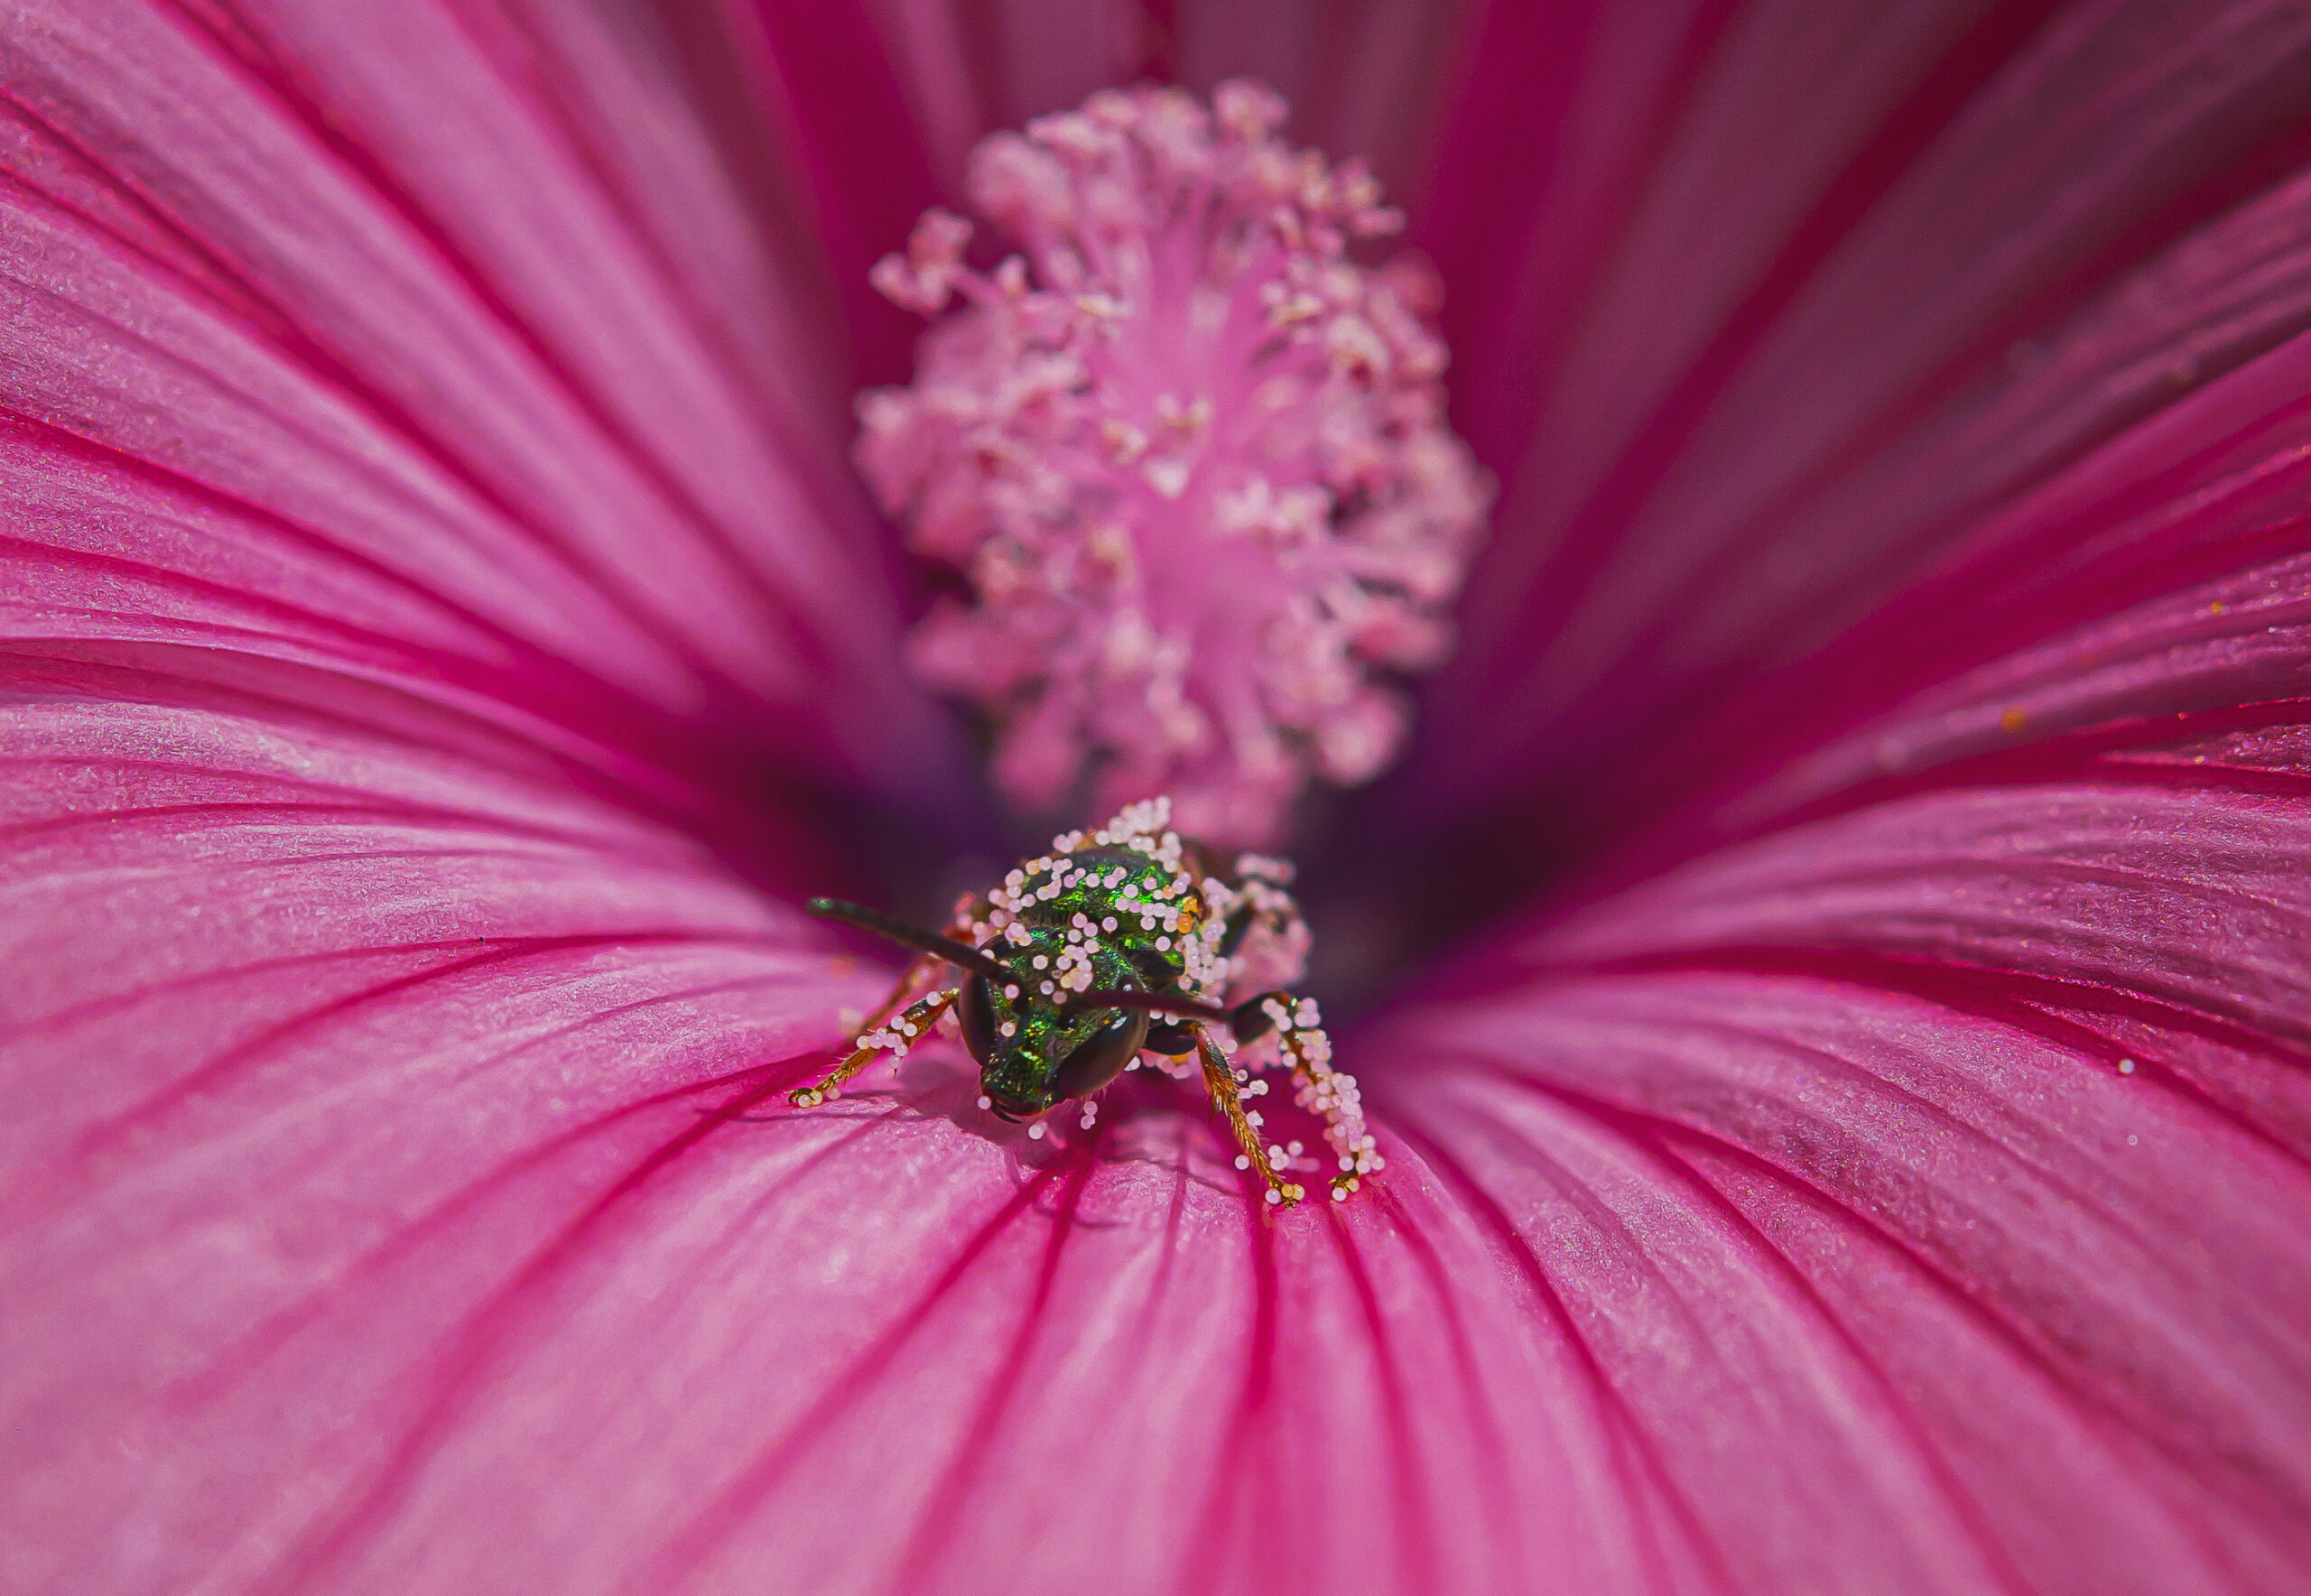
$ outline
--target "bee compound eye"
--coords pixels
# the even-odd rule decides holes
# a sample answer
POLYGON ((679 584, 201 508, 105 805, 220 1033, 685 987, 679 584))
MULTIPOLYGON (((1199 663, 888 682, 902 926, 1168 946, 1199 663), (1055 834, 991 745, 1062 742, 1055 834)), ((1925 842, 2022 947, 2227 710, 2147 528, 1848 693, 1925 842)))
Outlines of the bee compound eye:
POLYGON ((1118 1009, 1092 1035, 1076 1046, 1061 1063, 1052 1083, 1058 1098, 1081 1097, 1104 1086, 1119 1075, 1145 1044, 1150 1017, 1145 1010, 1118 1009))
POLYGON ((994 1053, 997 1025, 994 1015, 994 999, 989 979, 982 976, 972 976, 963 983, 955 1007, 962 1038, 972 1058, 983 1067, 994 1053))

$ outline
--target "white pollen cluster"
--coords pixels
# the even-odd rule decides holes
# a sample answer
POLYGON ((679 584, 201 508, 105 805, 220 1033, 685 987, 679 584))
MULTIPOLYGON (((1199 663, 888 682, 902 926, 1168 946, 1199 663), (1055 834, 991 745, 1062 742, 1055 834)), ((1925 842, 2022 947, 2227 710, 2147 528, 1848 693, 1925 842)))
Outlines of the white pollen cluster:
MULTIPOLYGON (((956 993, 951 989, 935 990, 910 1004, 886 1023, 854 1038, 851 1052, 831 1074, 812 1085, 791 1091, 789 1100, 798 1108, 814 1108, 840 1098, 843 1083, 853 1077, 878 1053, 887 1053, 895 1071, 914 1044, 946 1019, 956 993)), ((903 980, 900 991, 904 994, 907 984, 903 980)), ((900 1000, 895 993, 893 1004, 900 1000)))
POLYGON ((1350 259, 1350 242, 1391 235, 1402 223, 1360 162, 1335 164, 1278 138, 1285 105, 1264 86, 1223 83, 1210 107, 1176 88, 1113 90, 979 144, 970 162, 972 202, 1021 248, 988 274, 963 263, 971 224, 934 209, 872 276, 887 298, 930 319, 912 386, 862 394, 859 466, 916 551, 965 573, 972 599, 940 606, 910 642, 912 663, 930 682, 983 706, 998 724, 997 777, 1008 796, 1032 809, 1059 803, 1094 760, 1101 797, 1170 790, 1189 831, 1224 844, 1263 843, 1311 775, 1350 785, 1374 776, 1402 746, 1408 711, 1389 674, 1433 668, 1452 646, 1447 614, 1490 509, 1490 483, 1443 420, 1444 347, 1425 323, 1436 306, 1433 278, 1406 261, 1375 269, 1350 259))
POLYGON ((1063 942, 1054 954, 1035 953, 1028 960, 1032 970, 1049 977, 1040 984, 1043 996, 1091 989, 1096 978, 1094 956, 1127 921, 1142 933, 1155 933, 1159 949, 1179 948, 1187 963, 1191 996, 1218 991, 1229 964, 1216 951, 1224 928, 1210 917, 1185 860, 1186 844, 1169 827, 1169 799, 1161 797, 1128 806, 1097 831, 1072 830, 1054 837, 1050 853, 1021 864, 988 895, 981 945, 999 938, 1014 947, 1026 947, 1036 940, 1024 918, 1038 905, 1082 888, 1111 893, 1114 913, 1096 922, 1078 910, 1063 933, 1063 942), (1148 857, 1165 875, 1153 889, 1122 867, 1073 857, 1085 848, 1111 850, 1124 848, 1148 857))

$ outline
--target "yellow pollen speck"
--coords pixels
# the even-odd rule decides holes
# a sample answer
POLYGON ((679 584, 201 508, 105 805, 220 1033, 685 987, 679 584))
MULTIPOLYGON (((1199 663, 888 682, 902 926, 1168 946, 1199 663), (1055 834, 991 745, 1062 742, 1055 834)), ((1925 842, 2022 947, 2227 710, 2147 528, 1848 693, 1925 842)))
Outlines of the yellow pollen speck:
POLYGON ((2223 601, 2216 600, 2210 603, 2209 608, 2210 615, 2220 616, 2226 613, 2227 606, 2223 601))
POLYGON ((2028 718, 2027 710, 2019 706, 2010 706, 2000 714, 1999 722, 2001 729, 2009 734, 2019 733, 2026 725, 2028 718))

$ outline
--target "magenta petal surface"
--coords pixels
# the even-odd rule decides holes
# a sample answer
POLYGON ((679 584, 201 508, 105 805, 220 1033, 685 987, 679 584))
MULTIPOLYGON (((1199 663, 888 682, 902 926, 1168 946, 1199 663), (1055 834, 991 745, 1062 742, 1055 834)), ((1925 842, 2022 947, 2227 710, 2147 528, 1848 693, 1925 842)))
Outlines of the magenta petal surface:
POLYGON ((2071 751, 2051 743, 2007 780, 1914 784, 1731 846, 1498 946, 1454 1001, 1414 1004, 1361 1044, 1430 1062, 1388 1081, 1381 1118, 1452 1166, 1599 1347, 1613 1387, 1710 1526, 1722 1511, 1743 1526, 1719 1542, 1736 1583, 1797 1584, 1794 1565, 1849 1558, 1907 1568, 1891 1588, 2286 1590, 2311 1559, 2310 1359, 2311 1093, 2304 950, 2311 942, 2311 828, 2279 748, 2302 737, 2265 714, 2257 735, 2183 730, 2170 719, 2071 751), (1812 1501, 1804 1545, 1771 1550, 1749 1536, 1773 1502, 1812 1501), (1692 1404, 1730 1426, 1714 1441, 1679 1427, 1692 1404))
POLYGON ((525 748, 454 744, 440 724, 357 725, 341 691, 325 710, 285 703, 275 672, 256 686, 15 655, 0 729, 7 757, 5 1004, 1 1005, 1 1264, 15 1309, 5 1317, 7 1584, 23 1590, 264 1588, 381 1467, 439 1396, 459 1335, 561 1225, 573 1223, 618 1162, 713 1124, 701 1111, 747 1090, 749 1066, 825 1043, 832 1000, 868 983, 834 976, 794 913, 766 907, 698 849, 609 805, 572 796, 525 748))
POLYGON ((2273 900, 2204 952, 2184 867, 2146 842, 2176 812, 2054 791, 1921 800, 1729 854, 1524 942, 1490 994, 1412 1007, 1355 1047, 1382 1098, 1391 1170, 1365 1204, 1264 1224, 1192 1116, 1118 1116, 1096 1142, 1053 1153, 983 1134, 948 1060, 832 1115, 746 1119, 825 1056, 830 1009, 873 993, 682 843, 500 761, 300 717, 261 695, 65 664, 14 674, 9 897, 13 994, 5 1014, 7 1369, 14 1587, 464 1590, 509 1580, 566 1591, 755 1589, 766 1564, 821 1589, 1064 1590, 1086 1565, 1125 1591, 1250 1583, 1288 1590, 1843 1590, 1865 1572, 1897 1590, 2281 1591, 2303 1560, 2304 1099, 2290 1046, 2302 976, 2269 957, 2299 933, 2299 837, 2280 820, 2200 804, 2241 893, 2273 900))
POLYGON ((7 31, 12 187, 0 246, 15 306, 9 359, 10 632, 232 646, 469 693, 626 740, 683 728, 725 747, 784 724, 783 757, 856 769, 929 742, 928 719, 890 663, 891 613, 870 524, 842 463, 838 380, 805 302, 777 291, 777 270, 685 106, 663 41, 576 8, 471 30, 428 6, 339 15, 289 5, 214 14, 103 4, 55 7, 7 31))
POLYGON ((1777 959, 1704 955, 1631 973, 1555 973, 1485 1000, 1415 1011, 1390 1040, 1437 1061, 1392 1100, 1393 1121, 1490 1222, 1561 1336, 1592 1360, 1595 1407, 1612 1425, 1630 1490, 1697 1573, 1668 1588, 2222 1591, 2288 1590, 2306 1566, 2305 1311, 2311 1296, 2300 1072, 2250 1036, 2210 1035, 2203 1018, 2066 996, 2019 973, 1982 978, 1878 957, 1777 959))
MULTIPOLYGON (((1536 115, 1562 131, 1536 162, 1512 157, 1529 125, 1463 114, 1437 211, 1420 224, 1445 264, 1467 430, 1505 477, 1493 557, 1475 573, 1463 650, 1423 724, 1433 749, 1410 810, 1500 807, 1681 738, 1735 685, 1851 628, 1985 519, 2134 421, 2301 329, 2285 200, 2260 192, 2301 163, 2299 100, 2311 58, 2311 21, 2290 5, 1810 8, 1749 5, 1689 28, 1667 7, 1618 8, 1576 37, 1576 69, 1542 97, 1536 115), (1452 251, 1476 255, 1464 284, 1452 251)), ((1809 697, 1777 706, 1796 735, 1821 735, 1809 697)), ((1503 40, 1496 71, 1520 58, 1503 40)))

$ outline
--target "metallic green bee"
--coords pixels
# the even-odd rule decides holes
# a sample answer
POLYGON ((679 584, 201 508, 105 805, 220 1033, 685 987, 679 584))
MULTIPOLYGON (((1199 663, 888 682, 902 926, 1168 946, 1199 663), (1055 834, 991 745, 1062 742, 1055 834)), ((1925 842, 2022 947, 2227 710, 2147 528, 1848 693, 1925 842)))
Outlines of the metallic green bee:
POLYGON ((1061 835, 1048 855, 1022 864, 989 894, 965 897, 944 934, 908 925, 855 905, 813 899, 812 913, 857 924, 922 951, 837 1069, 789 1096, 798 1109, 822 1104, 883 1051, 900 1059, 951 1010, 981 1074, 980 1107, 1044 1135, 1041 1117, 1062 1100, 1084 1099, 1082 1127, 1096 1122, 1096 1093, 1130 1069, 1149 1066, 1183 1080, 1200 1073, 1214 1106, 1226 1116, 1240 1148, 1237 1167, 1259 1173, 1269 1204, 1290 1205, 1305 1194, 1292 1172, 1320 1166, 1298 1144, 1269 1141, 1260 1111, 1245 1104, 1268 1092, 1267 1069, 1287 1071, 1297 1104, 1322 1119, 1336 1167, 1331 1194, 1341 1201, 1383 1162, 1366 1127, 1355 1078, 1330 1067, 1330 1045, 1313 1001, 1277 988, 1300 976, 1308 933, 1288 890, 1289 865, 1250 853, 1227 859, 1167 829, 1168 800, 1131 805, 1098 830, 1061 835))

